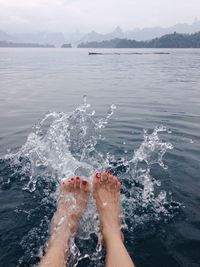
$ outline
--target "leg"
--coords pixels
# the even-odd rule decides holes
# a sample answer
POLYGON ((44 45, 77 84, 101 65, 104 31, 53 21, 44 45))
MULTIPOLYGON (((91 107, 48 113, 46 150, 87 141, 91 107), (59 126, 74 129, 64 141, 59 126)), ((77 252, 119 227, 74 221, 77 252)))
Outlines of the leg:
POLYGON ((87 180, 81 180, 79 176, 68 181, 64 181, 61 185, 57 211, 55 213, 52 220, 50 230, 50 238, 47 244, 47 252, 40 262, 39 267, 62 267, 66 266, 66 261, 68 248, 68 244, 70 239, 76 232, 78 225, 78 221, 87 204, 88 196, 89 185, 87 180))
POLYGON ((123 243, 123 238, 120 227, 120 183, 118 178, 109 173, 97 173, 93 180, 93 194, 96 201, 97 208, 99 213, 101 228, 102 233, 106 248, 107 253, 106 258, 106 267, 135 267, 123 243))

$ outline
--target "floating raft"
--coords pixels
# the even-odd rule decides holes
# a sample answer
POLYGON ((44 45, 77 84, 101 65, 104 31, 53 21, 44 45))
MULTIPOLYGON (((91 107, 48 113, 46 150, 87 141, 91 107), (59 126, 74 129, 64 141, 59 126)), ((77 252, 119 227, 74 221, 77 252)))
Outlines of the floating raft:
POLYGON ((168 55, 171 53, 167 52, 152 52, 148 53, 142 52, 114 52, 108 53, 94 52, 90 52, 87 54, 92 55, 144 55, 148 54, 147 55, 151 54, 162 55, 168 55))

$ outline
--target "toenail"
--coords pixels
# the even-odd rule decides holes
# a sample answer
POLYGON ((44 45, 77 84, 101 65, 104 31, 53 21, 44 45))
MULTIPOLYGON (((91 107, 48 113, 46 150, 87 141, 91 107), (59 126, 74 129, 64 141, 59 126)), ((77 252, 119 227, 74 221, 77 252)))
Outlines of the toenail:
POLYGON ((79 180, 80 178, 80 176, 77 176, 76 179, 79 180))
POLYGON ((86 186, 88 182, 86 181, 88 180, 83 180, 82 183, 85 187, 86 186))
POLYGON ((74 178, 71 178, 71 181, 74 181, 74 178))
POLYGON ((96 173, 96 178, 100 179, 101 177, 101 173, 96 173))

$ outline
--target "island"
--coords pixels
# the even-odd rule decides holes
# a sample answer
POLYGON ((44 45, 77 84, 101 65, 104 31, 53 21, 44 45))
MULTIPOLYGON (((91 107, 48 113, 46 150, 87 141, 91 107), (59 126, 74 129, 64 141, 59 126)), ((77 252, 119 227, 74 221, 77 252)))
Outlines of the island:
POLYGON ((55 46, 53 45, 48 44, 42 45, 44 44, 30 43, 17 43, 4 41, 0 41, 0 48, 7 48, 5 47, 12 48, 55 48, 55 46))
POLYGON ((192 34, 180 34, 175 32, 172 34, 168 34, 163 36, 159 38, 155 38, 149 41, 138 41, 134 40, 122 39, 117 38, 100 42, 94 42, 80 43, 77 48, 200 48, 200 32, 199 32, 192 34))
POLYGON ((72 48, 72 45, 70 44, 64 44, 60 47, 63 48, 72 48))

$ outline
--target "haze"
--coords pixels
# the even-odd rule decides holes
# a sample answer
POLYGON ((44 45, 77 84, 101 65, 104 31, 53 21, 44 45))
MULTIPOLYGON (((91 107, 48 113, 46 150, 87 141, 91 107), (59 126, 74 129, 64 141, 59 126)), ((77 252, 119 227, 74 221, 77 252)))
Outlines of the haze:
POLYGON ((110 31, 118 25, 125 30, 136 28, 159 26, 167 27, 174 24, 184 22, 191 23, 200 13, 200 0, 152 0, 94 0, 0 0, 0 21, 1 29, 11 32, 42 31, 50 31, 71 32, 77 29, 81 31, 89 31, 94 30, 106 33, 110 31))

